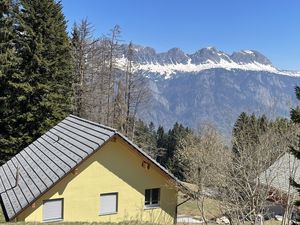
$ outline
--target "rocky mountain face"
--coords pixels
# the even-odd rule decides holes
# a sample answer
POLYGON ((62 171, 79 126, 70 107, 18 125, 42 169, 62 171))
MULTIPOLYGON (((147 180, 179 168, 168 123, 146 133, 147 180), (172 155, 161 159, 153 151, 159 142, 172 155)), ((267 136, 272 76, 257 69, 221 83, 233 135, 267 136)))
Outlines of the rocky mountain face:
POLYGON ((154 49, 147 47, 135 46, 135 51, 139 67, 148 78, 152 92, 152 98, 147 108, 140 112, 140 116, 148 122, 153 121, 156 125, 160 124, 169 128, 177 121, 195 129, 202 123, 207 122, 215 124, 222 132, 226 136, 230 135, 233 124, 240 113, 244 111, 251 113, 264 114, 273 118, 279 116, 288 117, 290 108, 297 104, 294 92, 295 85, 300 85, 300 72, 282 71, 273 66, 269 59, 259 52, 252 50, 244 50, 239 52, 235 52, 230 55, 211 47, 202 49, 192 54, 186 54, 178 48, 174 48, 164 53, 156 53, 154 49))

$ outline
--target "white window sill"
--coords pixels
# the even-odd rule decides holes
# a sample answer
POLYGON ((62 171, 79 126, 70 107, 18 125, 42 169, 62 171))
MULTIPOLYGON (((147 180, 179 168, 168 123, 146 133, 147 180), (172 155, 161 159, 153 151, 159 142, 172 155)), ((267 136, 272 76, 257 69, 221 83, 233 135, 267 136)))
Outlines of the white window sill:
POLYGON ((62 219, 52 219, 50 220, 44 220, 41 222, 46 223, 51 223, 54 222, 52 223, 57 222, 61 222, 64 220, 62 219))
POLYGON ((154 205, 146 205, 144 206, 144 210, 147 210, 160 208, 160 205, 158 204, 154 205))
POLYGON ((103 216, 112 215, 118 214, 118 212, 111 212, 113 213, 109 213, 99 214, 99 216, 103 216))

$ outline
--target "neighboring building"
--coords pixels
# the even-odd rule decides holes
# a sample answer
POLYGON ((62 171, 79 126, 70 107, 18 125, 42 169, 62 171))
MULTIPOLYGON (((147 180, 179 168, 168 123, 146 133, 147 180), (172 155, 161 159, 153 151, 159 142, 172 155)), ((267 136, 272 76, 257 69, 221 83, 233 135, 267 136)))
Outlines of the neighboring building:
POLYGON ((176 217, 177 195, 176 178, 139 148, 114 129, 76 117, 71 115, 65 119, 14 157, 0 168, 0 201, 7 221, 35 221, 39 222, 60 221, 117 222, 129 220, 142 221, 165 224, 173 223, 176 217))
MULTIPOLYGON (((288 205, 292 205, 295 198, 298 194, 296 189, 290 184, 290 178, 294 178, 296 182, 300 182, 300 161, 293 155, 287 152, 280 157, 265 171, 261 175, 259 179, 262 184, 263 184, 270 190, 268 199, 271 205, 266 210, 273 216, 278 215, 283 216, 288 205)), ((292 219, 294 215, 292 212, 292 219)))
POLYGON ((288 194, 296 194, 297 192, 295 188, 290 185, 290 178, 293 177, 298 183, 300 180, 300 160, 299 160, 293 155, 287 152, 288 153, 285 153, 274 162, 266 171, 261 174, 260 179, 263 184, 270 186, 281 192, 288 194))

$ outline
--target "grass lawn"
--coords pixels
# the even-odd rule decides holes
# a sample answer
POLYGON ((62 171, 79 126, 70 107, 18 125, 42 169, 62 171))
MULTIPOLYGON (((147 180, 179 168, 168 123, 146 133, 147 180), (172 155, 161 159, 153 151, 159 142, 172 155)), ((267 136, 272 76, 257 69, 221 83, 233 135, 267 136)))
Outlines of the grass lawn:
POLYGON ((40 223, 32 222, 34 223, 27 222, 29 223, 21 222, 17 222, 7 223, 5 224, 0 222, 0 224, 9 225, 39 225, 37 224, 43 225, 47 224, 64 225, 155 225, 152 223, 142 223, 138 221, 133 221, 131 222, 112 223, 106 223, 88 222, 60 222, 44 223, 40 223))
MULTIPOLYGON (((217 200, 209 198, 206 198, 204 202, 204 212, 205 218, 209 220, 213 219, 222 215, 220 208, 221 203, 217 200)), ((187 215, 201 217, 201 213, 197 205, 197 201, 193 200, 189 200, 189 201, 183 204, 178 207, 178 214, 181 215, 187 215)), ((196 191, 197 187, 193 184, 184 182, 182 182, 182 184, 192 191, 196 191)), ((178 204, 179 204, 185 200, 185 198, 183 198, 184 194, 180 192, 178 194, 178 204)))
POLYGON ((265 221, 264 224, 265 225, 280 225, 281 223, 281 221, 277 221, 272 219, 272 220, 265 221))
MULTIPOLYGON (((220 202, 216 200, 207 198, 204 202, 204 211, 205 217, 209 220, 217 217, 221 215, 221 213, 219 209, 220 202)), ((195 200, 189 200, 189 201, 183 204, 178 207, 178 214, 181 215, 201 216, 201 214, 198 208, 197 203, 195 200)), ((180 196, 179 195, 178 202, 180 203, 184 201, 184 199, 180 196)))
POLYGON ((0 223, 6 222, 5 221, 2 211, 1 207, 1 205, 0 208, 0 223))
MULTIPOLYGON (((205 202, 205 215, 208 220, 215 218, 221 215, 221 213, 219 209, 219 206, 220 202, 216 200, 212 199, 206 199, 205 202)), ((193 200, 191 200, 187 202, 178 207, 178 214, 183 215, 189 215, 193 216, 200 217, 200 212, 197 206, 197 202, 193 200)), ((68 223, 69 222, 61 223, 55 223, 55 225, 151 225, 148 223, 135 222, 131 221, 133 222, 125 222, 117 224, 107 223, 84 223, 80 222, 68 223)), ((280 225, 281 223, 280 221, 270 220, 264 222, 264 225, 280 225)), ((0 224, 4 224, 5 222, 1 207, 0 208, 0 224)), ((25 225, 25 223, 23 222, 20 222, 16 223, 8 223, 11 225, 25 225)), ((179 194, 178 204, 184 201, 184 199, 181 194, 180 196, 179 194)), ((26 225, 35 225, 38 223, 26 223, 26 225)))
MULTIPOLYGON (((206 219, 211 220, 221 216, 222 214, 220 210, 219 211, 220 203, 218 200, 212 199, 207 198, 204 203, 205 215, 206 219)), ((178 207, 178 214, 181 215, 188 215, 197 217, 201 217, 201 214, 198 208, 197 203, 195 200, 191 200, 187 202, 178 207)), ((273 219, 272 220, 268 220, 264 221, 264 225, 280 225, 282 221, 277 221, 273 219)), ((184 201, 184 199, 181 194, 179 194, 178 203, 180 203, 184 201)), ((245 225, 250 225, 250 223, 245 223, 245 225)))
MULTIPOLYGON (((198 209, 196 201, 191 200, 187 202, 178 207, 178 214, 190 215, 195 216, 200 216, 200 213, 198 209)), ((211 199, 207 199, 205 202, 205 206, 206 212, 205 214, 207 219, 211 219, 216 217, 216 216, 220 215, 220 213, 218 209, 219 203, 218 201, 211 199)), ((92 225, 92 224, 96 225, 98 223, 55 223, 55 225, 63 224, 64 225, 92 225)), ((0 224, 5 222, 0 206, 0 224)), ((132 223, 127 223, 129 225, 139 225, 142 223, 138 222, 130 222, 132 223)), ((183 202, 185 200, 181 197, 179 197, 178 202, 179 203, 183 202)), ((22 225, 26 223, 19 222, 21 223, 10 223, 11 225, 15 224, 16 225, 22 225)), ((104 225, 111 225, 108 223, 101 223, 104 225)), ((27 223, 25 224, 28 225, 32 225, 34 224, 27 223)), ((126 225, 127 224, 126 223, 122 223, 122 225, 126 225)), ((145 223, 144 225, 150 225, 145 223)), ((267 224, 270 225, 272 224, 267 224)))

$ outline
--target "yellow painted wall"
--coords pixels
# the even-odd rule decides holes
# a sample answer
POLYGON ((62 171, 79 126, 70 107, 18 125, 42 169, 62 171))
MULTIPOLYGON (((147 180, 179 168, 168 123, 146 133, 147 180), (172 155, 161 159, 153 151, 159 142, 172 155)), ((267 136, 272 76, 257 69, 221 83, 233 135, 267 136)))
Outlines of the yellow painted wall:
POLYGON ((43 200, 60 198, 64 198, 64 221, 79 221, 118 222, 128 220, 148 221, 156 223, 167 224, 173 223, 177 201, 177 192, 174 186, 170 184, 169 178, 153 165, 147 170, 141 166, 143 161, 142 157, 138 154, 125 141, 118 137, 115 142, 111 141, 106 144, 93 155, 79 166, 77 175, 70 174, 61 181, 35 202, 35 207, 30 206, 16 218, 19 221, 42 221, 42 204, 43 200), (118 214, 99 216, 100 204, 100 193, 111 193, 118 192, 118 214), (155 209, 144 209, 144 191, 151 188, 161 188, 160 198, 160 207, 155 209))

